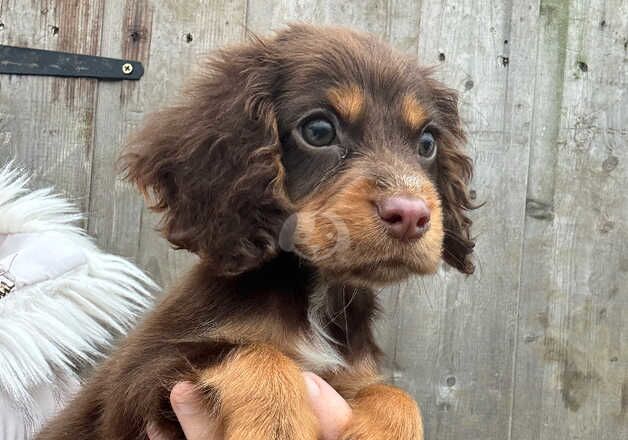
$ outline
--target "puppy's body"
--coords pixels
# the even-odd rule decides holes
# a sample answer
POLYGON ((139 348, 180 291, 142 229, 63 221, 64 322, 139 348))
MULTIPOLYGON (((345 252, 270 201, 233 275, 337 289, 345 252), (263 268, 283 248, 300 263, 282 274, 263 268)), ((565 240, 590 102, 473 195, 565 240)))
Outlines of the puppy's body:
MULTIPOLYGON (((240 347, 257 345, 273 347, 293 360, 302 369, 315 372, 333 383, 335 374, 361 364, 372 366, 378 351, 372 337, 370 326, 375 310, 375 298, 368 289, 335 286, 323 287, 310 281, 315 275, 310 268, 300 266, 294 257, 283 254, 262 269, 235 280, 207 278, 207 268, 201 265, 195 268, 177 290, 170 293, 127 339, 111 359, 103 365, 78 397, 40 438, 76 438, 129 439, 142 438, 146 421, 153 421, 169 432, 179 432, 169 401, 169 392, 175 382, 186 379, 201 384, 205 373, 216 367, 240 347), (324 310, 314 310, 321 325, 316 329, 309 322, 310 298, 320 296, 325 303, 324 310)), ((249 382, 251 371, 232 371, 237 379, 236 387, 261 386, 249 382)), ((207 392, 209 406, 220 398, 210 387, 207 392)), ((349 399, 354 390, 347 390, 344 395, 349 399)), ((281 396, 268 396, 279 400, 281 396)))
POLYGON ((272 38, 229 49, 210 61, 205 72, 189 87, 184 102, 155 114, 132 140, 123 159, 128 177, 157 199, 154 208, 165 213, 161 231, 175 245, 198 253, 200 261, 183 282, 177 285, 90 380, 76 399, 39 435, 38 439, 143 439, 149 422, 176 436, 183 436, 169 405, 169 392, 176 381, 191 380, 205 393, 208 414, 221 419, 227 440, 293 439, 316 440, 318 427, 307 402, 301 370, 310 370, 322 376, 349 401, 354 415, 342 439, 422 439, 422 428, 418 406, 404 392, 382 384, 377 372, 378 351, 371 329, 378 305, 372 289, 414 274, 432 274, 442 259, 465 273, 472 273, 470 223, 463 211, 471 207, 466 190, 472 165, 461 149, 464 139, 456 108, 455 94, 375 38, 336 28, 318 28, 296 25, 272 38))

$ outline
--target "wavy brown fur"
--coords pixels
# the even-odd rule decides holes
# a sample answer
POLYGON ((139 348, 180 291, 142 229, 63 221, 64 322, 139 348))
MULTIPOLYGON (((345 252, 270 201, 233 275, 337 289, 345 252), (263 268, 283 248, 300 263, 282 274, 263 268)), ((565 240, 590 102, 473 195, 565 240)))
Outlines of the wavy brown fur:
POLYGON ((202 72, 187 86, 179 103, 150 116, 142 128, 129 141, 129 149, 120 159, 126 177, 137 184, 142 191, 155 197, 153 209, 164 214, 160 231, 174 246, 200 254, 213 262, 217 273, 236 275, 257 266, 277 253, 276 240, 289 203, 282 192, 283 170, 280 161, 279 139, 271 97, 273 79, 260 61, 268 49, 262 40, 254 39, 251 43, 219 52, 201 66, 202 72))

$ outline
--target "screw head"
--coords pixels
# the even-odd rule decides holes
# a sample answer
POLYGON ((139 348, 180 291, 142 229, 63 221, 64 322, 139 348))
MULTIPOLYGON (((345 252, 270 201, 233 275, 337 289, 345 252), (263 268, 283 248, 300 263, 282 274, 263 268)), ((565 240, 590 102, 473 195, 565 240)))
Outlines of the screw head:
POLYGON ((124 63, 122 66, 122 70, 123 74, 128 75, 132 73, 133 71, 133 65, 129 63, 124 63))

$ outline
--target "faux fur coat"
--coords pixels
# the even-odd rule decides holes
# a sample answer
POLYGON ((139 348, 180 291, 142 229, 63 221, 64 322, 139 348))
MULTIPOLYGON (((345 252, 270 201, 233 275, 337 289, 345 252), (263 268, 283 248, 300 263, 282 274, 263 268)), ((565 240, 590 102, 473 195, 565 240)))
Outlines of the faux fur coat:
POLYGON ((0 440, 29 439, 81 384, 81 372, 103 356, 115 338, 124 333, 151 302, 156 285, 135 266, 121 258, 100 251, 76 224, 81 217, 75 207, 49 189, 27 191, 28 176, 9 165, 0 168, 0 440))

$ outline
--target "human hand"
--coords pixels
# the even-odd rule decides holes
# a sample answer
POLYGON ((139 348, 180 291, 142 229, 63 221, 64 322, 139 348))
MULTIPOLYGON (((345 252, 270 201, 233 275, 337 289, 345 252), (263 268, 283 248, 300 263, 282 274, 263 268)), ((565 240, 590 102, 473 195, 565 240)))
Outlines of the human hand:
MULTIPOLYGON (((180 382, 173 387, 170 397, 172 407, 188 440, 223 440, 221 421, 208 417, 206 408, 203 407, 202 400, 193 384, 186 382, 180 382)), ((351 417, 351 409, 346 401, 328 384, 322 379, 313 373, 305 372, 303 374, 313 412, 319 421, 321 429, 321 440, 337 440, 351 417)), ((169 440, 165 436, 153 427, 148 426, 147 433, 150 440, 169 440)))

